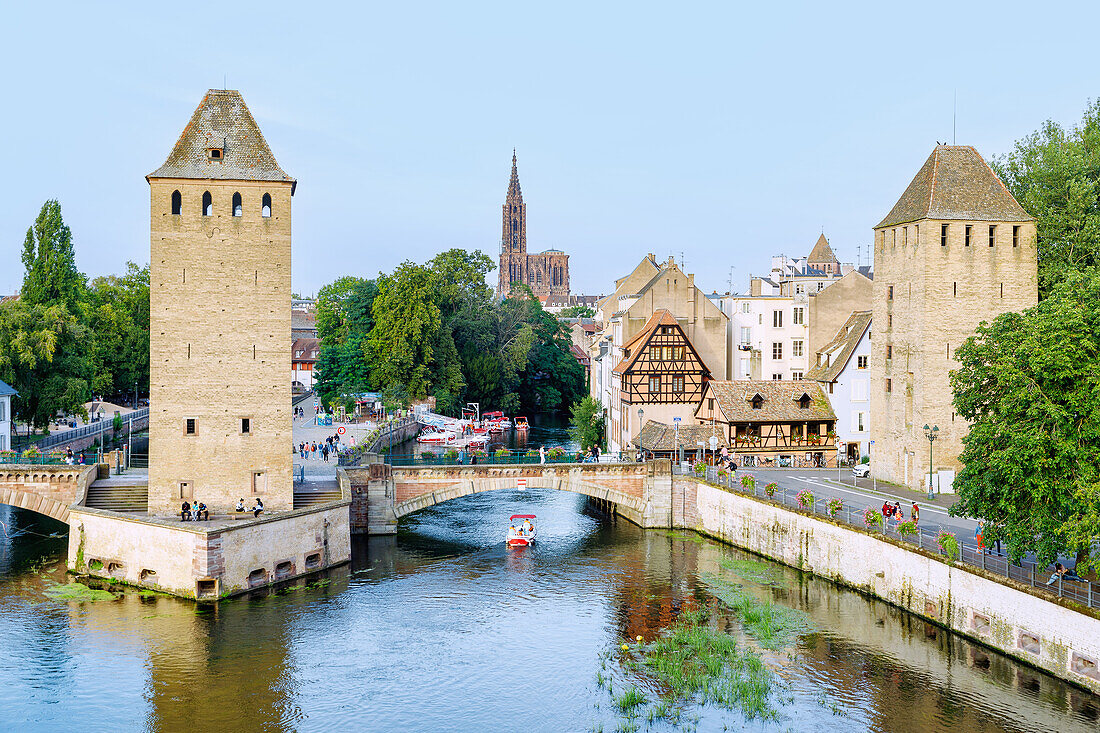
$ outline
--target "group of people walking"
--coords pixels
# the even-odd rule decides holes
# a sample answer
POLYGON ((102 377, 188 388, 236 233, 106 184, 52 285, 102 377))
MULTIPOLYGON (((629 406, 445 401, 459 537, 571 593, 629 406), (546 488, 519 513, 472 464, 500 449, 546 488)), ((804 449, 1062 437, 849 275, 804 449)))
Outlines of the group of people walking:
POLYGON ((300 442, 297 448, 297 452, 303 460, 312 459, 320 459, 326 462, 329 461, 330 456, 335 457, 338 453, 341 446, 339 435, 333 435, 320 442, 314 441, 300 442))
MULTIPOLYGON (((899 524, 905 521, 905 517, 900 502, 895 501, 892 505, 889 501, 885 501, 882 507, 882 514, 885 521, 893 521, 899 524)), ((911 511, 911 520, 915 526, 919 524, 919 506, 913 501, 911 511)))

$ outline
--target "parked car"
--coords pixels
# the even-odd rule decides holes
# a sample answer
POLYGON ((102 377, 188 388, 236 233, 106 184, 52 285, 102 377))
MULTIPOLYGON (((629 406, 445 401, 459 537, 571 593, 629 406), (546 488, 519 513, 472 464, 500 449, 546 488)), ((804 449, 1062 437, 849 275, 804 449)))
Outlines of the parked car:
POLYGON ((859 464, 852 468, 852 472, 853 476, 858 477, 865 477, 869 476, 870 472, 870 463, 865 463, 863 464, 859 464))

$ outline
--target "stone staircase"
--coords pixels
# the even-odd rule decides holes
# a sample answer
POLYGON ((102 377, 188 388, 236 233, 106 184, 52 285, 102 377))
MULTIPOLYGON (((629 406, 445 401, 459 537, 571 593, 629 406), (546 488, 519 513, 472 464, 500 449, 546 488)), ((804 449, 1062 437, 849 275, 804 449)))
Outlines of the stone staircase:
POLYGON ((118 512, 137 513, 148 513, 148 485, 113 485, 109 482, 101 481, 89 487, 85 503, 87 507, 118 512))
POLYGON ((330 502, 337 501, 342 498, 338 483, 333 480, 325 481, 308 481, 294 485, 293 508, 298 509, 308 508, 330 502))

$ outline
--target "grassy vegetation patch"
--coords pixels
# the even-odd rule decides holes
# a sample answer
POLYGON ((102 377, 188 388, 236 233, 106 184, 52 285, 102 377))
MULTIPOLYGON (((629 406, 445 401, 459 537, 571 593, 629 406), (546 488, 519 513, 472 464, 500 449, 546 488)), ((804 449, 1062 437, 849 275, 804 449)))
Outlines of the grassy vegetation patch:
POLYGON ((83 584, 74 582, 68 584, 51 586, 44 591, 46 596, 54 600, 63 601, 90 602, 116 599, 118 595, 108 590, 94 589, 83 584))
POLYGON ((668 716, 676 703, 698 702, 738 710, 747 718, 776 719, 777 713, 769 700, 776 677, 764 665, 758 654, 747 648, 741 649, 733 637, 715 628, 706 609, 686 610, 668 629, 666 633, 650 644, 639 647, 642 663, 671 694, 650 712, 654 718, 668 716))
POLYGON ((748 593, 739 585, 712 574, 705 573, 700 575, 700 579, 707 584, 710 594, 718 599, 741 618, 744 630, 757 639, 763 647, 770 649, 778 649, 793 643, 797 636, 811 629, 805 614, 797 610, 757 598, 748 593))
POLYGON ((746 579, 765 585, 782 585, 781 571, 775 566, 767 562, 729 557, 722 557, 719 563, 723 569, 733 572, 746 579))

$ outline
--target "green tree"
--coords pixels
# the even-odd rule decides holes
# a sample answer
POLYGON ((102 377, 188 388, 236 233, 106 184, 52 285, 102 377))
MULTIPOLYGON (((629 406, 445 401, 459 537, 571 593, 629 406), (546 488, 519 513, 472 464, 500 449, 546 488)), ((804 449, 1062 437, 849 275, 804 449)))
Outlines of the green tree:
POLYGON ((440 310, 434 299, 432 272, 425 267, 406 260, 391 275, 380 277, 378 283, 379 291, 371 309, 375 322, 366 347, 369 361, 372 365, 371 381, 374 386, 380 388, 401 384, 411 398, 420 399, 428 394, 433 356, 432 344, 440 327, 440 310))
POLYGON ((80 306, 85 296, 85 277, 76 268, 71 229, 63 221, 60 204, 53 199, 46 201, 34 223, 27 231, 22 254, 22 261, 26 270, 21 291, 21 299, 30 305, 50 305, 61 303, 73 314, 80 314, 80 306))
POLYGON ((15 416, 37 429, 46 426, 57 413, 72 413, 86 415, 82 405, 91 398, 92 362, 87 350, 88 330, 60 303, 45 305, 13 300, 0 304, 0 378, 20 392, 13 402, 15 416))
POLYGON ((350 276, 344 276, 320 289, 316 304, 316 322, 318 334, 322 347, 344 342, 352 333, 367 335, 373 327, 372 309, 374 300, 378 293, 378 287, 376 281, 350 276))
POLYGON ((592 318, 595 314, 594 310, 586 306, 580 305, 563 308, 557 315, 561 318, 592 318))
POLYGON ((1070 272, 1100 264, 1100 100, 1087 106, 1081 124, 1069 130, 1052 121, 1045 122, 1041 128, 1016 143, 1011 153, 994 161, 993 167, 1013 195, 1026 211, 1037 219, 1037 235, 1040 293, 1043 298, 1070 272))
POLYGON ((1084 567, 1090 565, 1090 546, 1100 538, 1100 496, 1096 487, 1100 470, 1100 269, 1069 274, 1036 306, 1021 313, 1009 312, 979 326, 977 334, 962 344, 954 354, 960 366, 951 376, 956 411, 971 423, 960 460, 963 465, 954 485, 959 497, 951 513, 982 519, 986 526, 986 541, 1004 539, 1013 562, 1034 551, 1040 564, 1051 562, 1061 553, 1076 552, 1084 567))
POLYGON ((126 273, 121 276, 106 276, 93 279, 88 288, 88 300, 85 313, 92 338, 91 345, 94 376, 92 387, 99 394, 132 396, 136 384, 140 392, 147 392, 149 376, 149 269, 128 261, 126 273))
POLYGON ((586 451, 595 445, 602 445, 604 436, 604 412, 602 406, 590 396, 586 396, 572 406, 570 436, 580 445, 582 450, 586 451))

